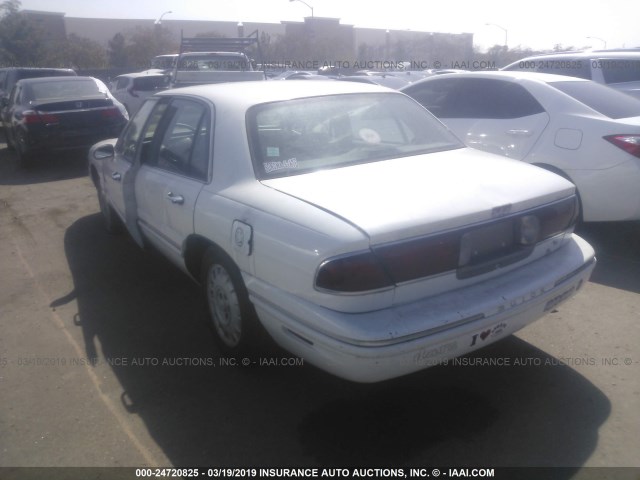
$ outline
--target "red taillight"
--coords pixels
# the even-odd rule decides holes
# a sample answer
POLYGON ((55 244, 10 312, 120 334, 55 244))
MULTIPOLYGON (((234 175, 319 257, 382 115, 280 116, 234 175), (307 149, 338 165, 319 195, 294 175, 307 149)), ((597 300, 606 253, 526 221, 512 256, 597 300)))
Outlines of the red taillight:
POLYGON ((40 123, 48 124, 52 124, 59 123, 59 118, 55 115, 42 112, 30 111, 25 111, 23 114, 23 122, 26 124, 42 124, 40 123))
POLYGON ((532 252, 535 244, 572 229, 579 215, 579 205, 576 195, 562 200, 496 220, 448 232, 371 247, 371 251, 342 256, 327 260, 320 266, 316 278, 316 286, 321 289, 346 293, 367 292, 447 272, 456 271, 458 278, 467 278, 485 273, 506 266, 524 259, 532 252))
POLYGON ((120 112, 117 107, 110 107, 112 108, 103 109, 100 114, 104 117, 108 118, 112 118, 116 117, 120 115, 120 112))
POLYGON ((579 205, 576 195, 566 199, 544 207, 535 211, 534 215, 538 217, 540 222, 540 239, 543 240, 573 228, 579 216, 579 205))
POLYGON ((375 247, 374 251, 388 271, 394 282, 398 283, 457 269, 460 247, 460 232, 415 239, 398 243, 375 247))
POLYGON ((606 140, 618 147, 624 150, 628 153, 640 159, 640 135, 630 134, 620 134, 618 135, 613 135, 602 137, 606 140))
POLYGON ((365 252, 331 259, 326 261, 321 265, 316 277, 316 286, 321 289, 349 293, 369 291, 392 286, 393 283, 375 256, 372 252, 365 252))

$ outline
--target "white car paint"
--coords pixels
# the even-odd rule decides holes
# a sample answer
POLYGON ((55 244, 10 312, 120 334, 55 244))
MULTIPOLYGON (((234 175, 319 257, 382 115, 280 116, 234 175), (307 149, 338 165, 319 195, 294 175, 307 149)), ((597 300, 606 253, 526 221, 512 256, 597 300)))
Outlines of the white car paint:
POLYGON ((494 72, 472 72, 432 77, 402 90, 406 93, 417 98, 421 89, 439 83, 467 79, 484 79, 496 82, 501 81, 520 85, 534 97, 544 109, 542 113, 516 118, 453 118, 432 112, 469 146, 548 168, 560 173, 576 185, 581 198, 584 221, 607 221, 640 220, 640 159, 615 146, 603 138, 608 135, 625 134, 635 135, 640 143, 640 101, 625 96, 588 80, 558 75, 513 71, 494 72), (589 84, 620 96, 636 114, 623 118, 610 118, 550 85, 571 82, 589 84))
MULTIPOLYGON (((488 269, 460 278, 461 267, 361 291, 346 292, 319 287, 317 276, 327 263, 362 252, 406 252, 397 242, 422 241, 449 235, 476 237, 480 231, 505 222, 511 226, 556 204, 571 205, 575 187, 559 176, 525 164, 461 147, 454 138, 446 151, 403 156, 287 176, 258 179, 248 139, 250 118, 256 106, 304 98, 307 112, 314 98, 331 99, 333 95, 384 95, 407 104, 413 115, 430 120, 437 131, 446 131, 423 110, 401 94, 377 86, 337 82, 313 83, 294 81, 210 85, 163 92, 148 100, 120 138, 120 147, 113 151, 114 140, 96 145, 90 155, 90 173, 98 189, 105 190, 109 204, 139 243, 150 243, 199 281, 191 247, 197 238, 223 250, 239 270, 260 322, 278 344, 313 364, 343 378, 364 382, 379 381, 410 373, 489 344, 527 325, 578 291, 587 280, 596 262, 592 248, 575 234, 569 224, 529 248, 526 257, 501 265, 502 257, 488 269), (122 149, 130 132, 145 132, 137 126, 158 105, 181 98, 210 109, 211 121, 202 128, 212 128, 208 174, 198 180, 139 162, 141 157, 157 140, 137 142, 134 155, 122 149), (122 182, 112 182, 113 173, 120 173, 122 182), (173 202, 169 194, 182 196, 182 202, 173 202)), ((428 265, 439 261, 435 256, 415 259, 428 265)))

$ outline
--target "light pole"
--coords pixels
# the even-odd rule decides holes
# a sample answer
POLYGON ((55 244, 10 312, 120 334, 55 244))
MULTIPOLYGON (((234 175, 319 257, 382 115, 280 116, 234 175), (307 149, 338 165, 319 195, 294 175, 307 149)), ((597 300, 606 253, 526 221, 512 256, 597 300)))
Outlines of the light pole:
POLYGON ((499 25, 492 23, 487 23, 484 25, 489 26, 494 26, 498 28, 503 30, 505 35, 504 40, 504 46, 506 50, 508 47, 508 30, 505 28, 499 25))
POLYGON ((603 39, 598 37, 590 36, 585 37, 588 39, 594 39, 602 42, 603 44, 603 48, 605 49, 607 48, 607 44, 606 40, 603 39))
POLYGON ((155 20, 154 24, 157 25, 161 25, 163 17, 168 14, 174 13, 171 11, 167 11, 163 13, 162 13, 160 17, 156 20, 155 20))
POLYGON ((289 0, 289 2, 292 2, 297 1, 305 5, 309 8, 310 8, 311 12, 311 16, 313 19, 314 15, 314 11, 313 7, 306 3, 305 1, 301 0, 289 0))

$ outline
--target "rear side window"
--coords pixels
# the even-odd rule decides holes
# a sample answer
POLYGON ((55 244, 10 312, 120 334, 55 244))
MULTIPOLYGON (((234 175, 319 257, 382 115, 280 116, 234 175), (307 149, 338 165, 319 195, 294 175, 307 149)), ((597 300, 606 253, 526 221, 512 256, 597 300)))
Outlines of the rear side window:
POLYGON ((505 119, 518 118, 533 115, 544 112, 543 108, 531 94, 523 87, 517 83, 501 80, 482 78, 442 78, 425 82, 405 91, 438 117, 445 118, 464 118, 505 119))
POLYGON ((150 155, 145 163, 167 171, 206 182, 208 178, 210 130, 210 124, 208 108, 204 105, 194 101, 182 99, 174 99, 166 110, 159 126, 158 133, 154 135, 153 144, 150 155))
POLYGON ((606 84, 640 81, 640 60, 616 59, 599 59, 593 61, 593 67, 602 69, 602 73, 606 84))
POLYGON ((128 85, 130 81, 131 80, 127 77, 121 77, 117 79, 116 87, 115 88, 116 90, 120 90, 125 89, 128 85))
POLYGON ((633 117, 640 116, 640 101, 609 87, 593 82, 575 81, 568 81, 566 82, 550 82, 549 85, 572 97, 583 104, 607 117, 614 119, 633 117))

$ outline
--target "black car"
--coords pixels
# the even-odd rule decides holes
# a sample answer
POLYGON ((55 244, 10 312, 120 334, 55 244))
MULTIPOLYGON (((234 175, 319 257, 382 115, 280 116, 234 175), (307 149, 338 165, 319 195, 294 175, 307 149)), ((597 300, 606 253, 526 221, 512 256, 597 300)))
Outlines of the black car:
POLYGON ((3 68, 0 68, 0 103, 4 97, 7 100, 15 84, 20 80, 30 78, 48 77, 57 76, 76 76, 77 74, 74 70, 66 68, 44 68, 22 67, 7 67, 3 68))
POLYGON ((104 83, 92 77, 49 77, 20 80, 14 87, 8 100, 3 100, 3 119, 8 146, 16 150, 20 166, 27 164, 35 154, 68 149, 87 149, 95 143, 101 140, 118 136, 128 119, 125 108, 113 97, 104 83))

